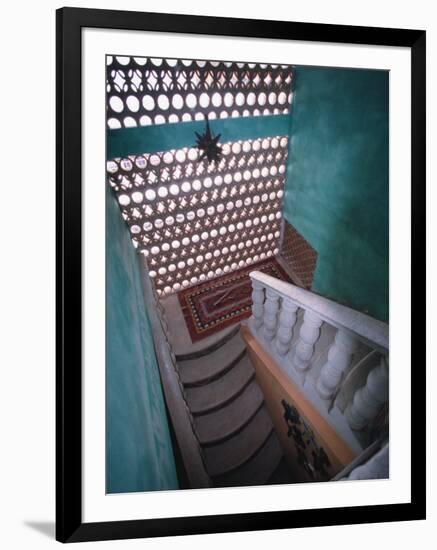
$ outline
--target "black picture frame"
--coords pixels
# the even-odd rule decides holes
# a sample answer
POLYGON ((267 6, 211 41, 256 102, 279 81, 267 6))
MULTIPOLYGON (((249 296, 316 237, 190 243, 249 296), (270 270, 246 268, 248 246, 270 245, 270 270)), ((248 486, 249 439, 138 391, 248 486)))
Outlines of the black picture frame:
POLYGON ((226 18, 72 8, 61 8, 56 13, 57 116, 57 309, 56 456, 56 539, 62 542, 70 542, 273 529, 299 527, 401 521, 424 519, 426 514, 425 477, 425 152, 425 67, 426 33, 422 30, 413 30, 226 18), (412 266, 412 313, 411 388, 412 410, 411 503, 255 513, 230 514, 210 516, 82 523, 82 417, 81 408, 82 296, 81 275, 82 271, 81 106, 81 73, 82 59, 81 32, 84 27, 279 39, 404 47, 411 49, 411 96, 412 266))

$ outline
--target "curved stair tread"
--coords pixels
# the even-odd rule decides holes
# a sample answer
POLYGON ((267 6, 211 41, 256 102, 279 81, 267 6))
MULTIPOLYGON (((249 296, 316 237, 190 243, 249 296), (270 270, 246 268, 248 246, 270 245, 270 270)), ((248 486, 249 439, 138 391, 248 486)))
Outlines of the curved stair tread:
POLYGON ((178 363, 180 376, 183 383, 187 387, 205 384, 219 377, 232 368, 241 358, 246 352, 246 346, 239 333, 236 333, 226 344, 205 357, 188 360, 178 363))
POLYGON ((176 354, 176 360, 181 362, 205 356, 220 348, 224 345, 238 333, 240 329, 240 323, 227 328, 222 331, 222 336, 212 343, 208 344, 201 348, 187 353, 182 353, 176 354))
POLYGON ((253 379, 239 396, 227 405, 213 412, 200 416, 194 418, 198 437, 201 444, 205 446, 213 445, 231 437, 242 430, 247 423, 251 420, 262 405, 264 400, 263 395, 255 379, 253 379))
POLYGON ((191 412, 195 415, 204 414, 222 407, 239 396, 255 375, 254 369, 247 354, 245 354, 232 369, 227 372, 221 377, 211 383, 197 387, 187 388, 186 393, 187 401, 191 412))
MULTIPOLYGON (((273 475, 277 470, 283 459, 283 452, 275 432, 273 431, 267 439, 264 444, 254 456, 242 466, 228 473, 213 478, 213 483, 214 487, 229 487, 246 486, 263 485, 269 483, 273 475)), ((290 483, 290 481, 281 481, 281 483, 290 483)))
POLYGON ((218 476, 231 471, 243 465, 257 453, 264 444, 273 430, 273 426, 271 420, 265 407, 261 407, 250 422, 237 434, 230 438, 213 446, 204 448, 205 463, 208 474, 212 477, 218 476))
POLYGON ((294 474, 293 473, 288 465, 284 456, 283 456, 276 468, 272 473, 267 482, 270 485, 300 483, 302 478, 294 474))

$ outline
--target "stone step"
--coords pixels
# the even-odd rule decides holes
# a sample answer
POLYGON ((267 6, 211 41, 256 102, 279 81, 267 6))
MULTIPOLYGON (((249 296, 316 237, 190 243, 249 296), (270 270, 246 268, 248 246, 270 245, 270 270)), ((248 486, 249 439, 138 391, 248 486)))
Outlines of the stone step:
POLYGON ((195 415, 201 415, 219 409, 238 397, 243 391, 256 374, 250 361, 249 357, 246 353, 231 369, 218 379, 208 384, 197 387, 186 388, 186 393, 187 401, 191 411, 195 415))
POLYGON ((220 442, 230 438, 242 430, 246 424, 248 424, 263 404, 263 395, 255 379, 253 379, 236 399, 220 409, 204 415, 194 417, 196 428, 200 443, 204 446, 214 445, 220 442))
POLYGON ((208 474, 212 477, 222 475, 235 469, 240 467, 253 457, 264 444, 273 430, 273 425, 265 407, 261 407, 248 424, 239 432, 232 437, 215 445, 204 448, 205 463, 208 474))
MULTIPOLYGON (((213 478, 214 487, 228 487, 249 486, 262 485, 268 483, 279 467, 283 459, 283 455, 281 447, 275 432, 271 432, 264 444, 253 457, 242 466, 228 473, 213 478)), ((289 481, 276 481, 276 483, 289 483, 289 481)))
MULTIPOLYGON (((224 345, 230 340, 239 332, 240 325, 239 323, 221 332, 219 336, 214 340, 210 343, 202 347, 191 352, 183 353, 176 354, 176 360, 180 362, 198 358, 206 356, 220 348, 224 345)), ((211 341, 208 338, 207 341, 211 341)))
POLYGON ((283 456, 275 469, 272 473, 267 482, 269 485, 284 484, 298 483, 300 481, 297 475, 292 472, 286 461, 283 456))
POLYGON ((236 333, 225 345, 214 351, 207 356, 183 361, 178 363, 180 376, 183 383, 186 387, 190 387, 197 386, 209 383, 223 375, 233 367, 243 356, 246 352, 246 348, 244 343, 239 334, 240 333, 236 333))

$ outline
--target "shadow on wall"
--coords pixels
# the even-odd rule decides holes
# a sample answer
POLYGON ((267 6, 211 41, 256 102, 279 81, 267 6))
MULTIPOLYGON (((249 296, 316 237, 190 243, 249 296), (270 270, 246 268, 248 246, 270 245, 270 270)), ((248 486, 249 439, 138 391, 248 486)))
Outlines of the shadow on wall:
POLYGON ((384 321, 388 321, 388 113, 388 71, 296 67, 295 72, 295 88, 292 108, 284 212, 285 217, 317 251, 318 257, 312 289, 320 294, 384 321))
POLYGON ((107 414, 106 419, 106 467, 107 493, 178 489, 178 483, 169 429, 149 320, 146 312, 137 257, 125 223, 120 214, 118 206, 108 186, 106 201, 106 397, 107 414))

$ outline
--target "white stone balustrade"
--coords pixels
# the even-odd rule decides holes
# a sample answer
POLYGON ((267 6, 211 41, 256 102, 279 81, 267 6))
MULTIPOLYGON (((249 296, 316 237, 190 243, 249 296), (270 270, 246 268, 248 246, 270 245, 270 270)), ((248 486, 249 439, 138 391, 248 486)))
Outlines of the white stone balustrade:
POLYGON ((252 281, 252 315, 249 321, 250 331, 294 384, 300 383, 303 396, 317 408, 326 420, 358 455, 363 451, 361 437, 358 431, 365 427, 375 416, 388 396, 388 380, 387 367, 385 363, 366 376, 371 365, 362 359, 371 354, 379 354, 385 358, 388 350, 388 325, 365 314, 284 281, 259 272, 252 272, 250 276, 252 281), (335 406, 335 399, 345 379, 347 383, 347 399, 341 409, 335 406), (297 335, 296 330, 298 320, 302 322, 297 335), (301 309, 303 313, 302 319, 299 314, 301 309), (352 394, 353 398, 346 404, 352 394))
POLYGON ((308 310, 306 310, 303 317, 303 323, 299 332, 299 337, 295 349, 290 351, 290 358, 295 369, 301 374, 310 366, 311 359, 314 353, 314 347, 320 335, 320 328, 323 322, 321 318, 316 314, 308 310))
POLYGON ((252 303, 253 301, 252 310, 252 318, 251 320, 254 328, 257 330, 263 325, 264 301, 264 286, 260 283, 255 280, 252 280, 252 303))
POLYGON ((288 298, 282 298, 280 312, 278 322, 278 328, 276 338, 276 349, 281 356, 285 355, 289 350, 292 338, 293 328, 296 322, 298 306, 288 298))
POLYGON ((266 287, 266 298, 264 303, 263 314, 263 326, 262 328, 264 337, 269 341, 273 340, 276 334, 278 312, 279 306, 279 294, 274 290, 266 287))
POLYGON ((325 322, 336 328, 347 328, 351 333, 355 333, 364 342, 366 342, 374 348, 384 353, 388 348, 388 325, 371 317, 358 311, 352 309, 292 284, 275 278, 260 272, 254 272, 250 273, 252 284, 257 283, 268 289, 273 289, 281 297, 285 297, 290 299, 302 309, 312 312, 325 322))
POLYGON ((351 402, 346 409, 345 414, 350 426, 354 430, 361 430, 377 415, 381 407, 388 399, 388 369, 384 357, 381 357, 381 361, 379 365, 369 373, 365 385, 361 388, 357 390, 351 402))
POLYGON ((345 479, 351 480, 370 479, 387 479, 389 476, 389 445, 387 444, 365 463, 355 468, 345 479))
POLYGON ((350 333, 339 328, 336 333, 334 341, 331 346, 328 353, 327 362, 323 365, 316 385, 318 393, 323 399, 328 400, 334 396, 343 377, 347 372, 351 366, 352 362, 353 353, 357 346, 357 341, 354 336, 350 333))

